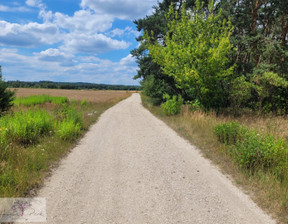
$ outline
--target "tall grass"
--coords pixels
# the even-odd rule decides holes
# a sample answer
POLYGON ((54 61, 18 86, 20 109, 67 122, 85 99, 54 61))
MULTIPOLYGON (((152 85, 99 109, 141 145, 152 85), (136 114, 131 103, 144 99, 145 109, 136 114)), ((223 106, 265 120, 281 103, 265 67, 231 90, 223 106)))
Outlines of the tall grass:
POLYGON ((48 103, 59 104, 63 104, 68 102, 68 98, 66 97, 58 96, 40 95, 32 95, 28 97, 18 97, 12 102, 16 105, 21 106, 32 106, 40 104, 48 103))
MULTIPOLYGON (((81 130, 83 127, 83 118, 80 112, 77 111, 74 107, 66 105, 65 104, 61 110, 60 115, 60 117, 58 112, 58 116, 60 121, 56 123, 56 133, 61 139, 66 140, 73 140, 80 136, 81 132, 81 130)), ((81 101, 81 106, 83 109, 82 103, 81 101)))
POLYGON ((39 109, 35 111, 27 110, 26 112, 20 111, 15 113, 11 115, 7 115, 0 118, 0 125, 2 130, 2 136, 9 142, 17 143, 22 144, 28 144, 35 143, 42 136, 52 131, 53 127, 53 119, 51 115, 45 111, 39 109))

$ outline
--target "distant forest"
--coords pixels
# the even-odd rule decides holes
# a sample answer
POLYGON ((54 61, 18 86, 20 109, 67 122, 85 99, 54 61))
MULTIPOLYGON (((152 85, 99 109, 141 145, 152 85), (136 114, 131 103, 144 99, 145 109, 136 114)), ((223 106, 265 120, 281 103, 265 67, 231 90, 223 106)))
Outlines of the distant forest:
POLYGON ((141 90, 142 86, 126 85, 117 85, 99 84, 80 82, 75 82, 77 83, 69 82, 61 82, 43 81, 35 82, 15 81, 7 81, 6 83, 9 89, 10 88, 39 88, 60 89, 84 89, 105 90, 137 90, 135 91, 141 90))

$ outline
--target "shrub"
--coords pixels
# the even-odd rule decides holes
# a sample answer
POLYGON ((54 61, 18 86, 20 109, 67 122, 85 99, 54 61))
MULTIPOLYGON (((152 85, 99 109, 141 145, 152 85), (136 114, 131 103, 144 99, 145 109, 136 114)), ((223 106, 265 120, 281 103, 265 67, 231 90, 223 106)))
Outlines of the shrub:
POLYGON ((77 138, 81 133, 81 127, 79 123, 74 124, 76 123, 73 120, 65 119, 58 125, 58 129, 56 133, 61 139, 66 140, 73 140, 77 138))
POLYGON ((218 125, 215 126, 214 130, 218 139, 219 142, 229 145, 234 144, 240 139, 243 131, 244 131, 240 124, 237 122, 228 122, 230 123, 225 123, 218 125))
POLYGON ((161 104, 161 107, 165 115, 175 115, 179 113, 180 113, 182 104, 183 104, 183 98, 179 95, 177 99, 177 96, 173 96, 172 100, 169 95, 165 94, 164 97, 165 100, 166 98, 166 102, 161 104))
POLYGON ((63 115, 64 119, 62 120, 70 120, 74 122, 74 124, 79 124, 81 128, 83 124, 83 119, 81 113, 77 111, 74 107, 68 106, 64 106, 62 110, 63 115))
POLYGON ((229 145, 230 152, 234 160, 242 167, 254 171, 258 169, 268 169, 274 167, 278 170, 284 170, 280 167, 287 167, 288 163, 286 158, 288 151, 287 143, 283 140, 279 139, 276 139, 272 136, 267 134, 261 135, 254 130, 251 130, 243 126, 236 122, 223 123, 225 124, 216 125, 214 130, 218 138, 219 142, 229 145))
POLYGON ((2 79, 1 70, 1 65, 0 67, 0 113, 2 113, 9 110, 12 106, 13 105, 14 95, 15 93, 7 89, 7 85, 6 84, 2 79))

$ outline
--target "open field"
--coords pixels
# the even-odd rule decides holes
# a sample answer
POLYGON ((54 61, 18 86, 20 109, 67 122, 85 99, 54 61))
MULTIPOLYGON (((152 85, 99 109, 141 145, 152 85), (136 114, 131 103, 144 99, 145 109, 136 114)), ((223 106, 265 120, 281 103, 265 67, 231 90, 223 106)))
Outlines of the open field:
MULTIPOLYGON (((192 143, 200 148, 204 156, 208 158, 228 175, 232 176, 236 184, 250 194, 254 201, 265 210, 274 215, 280 223, 288 223, 288 200, 287 167, 288 157, 287 148, 288 130, 287 128, 288 122, 286 117, 267 116, 245 115, 235 118, 232 116, 218 116, 214 113, 205 113, 201 111, 197 111, 193 112, 189 110, 188 105, 183 107, 181 113, 175 116, 166 116, 159 106, 153 106, 147 97, 142 94, 142 99, 143 105, 181 135, 192 143), (278 157, 278 154, 274 154, 279 158, 284 159, 284 165, 279 164, 279 168, 269 167, 264 167, 264 169, 252 169, 245 167, 241 167, 231 152, 232 149, 236 152, 242 152, 237 148, 236 150, 234 146, 222 144, 218 140, 214 130, 217 125, 225 124, 232 121, 237 122, 247 127, 247 134, 249 141, 245 140, 237 142, 239 143, 250 144, 248 148, 252 148, 258 150, 264 150, 266 146, 270 150, 281 149, 286 148, 286 154, 278 157), (262 142, 253 142, 255 140, 262 142), (254 147, 250 146, 254 143, 254 147)), ((263 157, 256 161, 262 163, 263 157)), ((254 158, 251 152, 252 157, 246 158, 254 158)))
MULTIPOLYGON (((81 101, 85 99, 90 102, 97 103, 112 101, 116 100, 116 101, 122 98, 125 98, 131 95, 132 92, 128 91, 112 91, 106 90, 108 91, 98 90, 71 90, 49 89, 42 89, 22 88, 17 88, 16 91, 16 97, 26 97, 32 95, 44 95, 42 94, 53 96, 60 96, 67 97, 71 100, 81 101)), ((13 88, 10 90, 14 90, 13 88)))

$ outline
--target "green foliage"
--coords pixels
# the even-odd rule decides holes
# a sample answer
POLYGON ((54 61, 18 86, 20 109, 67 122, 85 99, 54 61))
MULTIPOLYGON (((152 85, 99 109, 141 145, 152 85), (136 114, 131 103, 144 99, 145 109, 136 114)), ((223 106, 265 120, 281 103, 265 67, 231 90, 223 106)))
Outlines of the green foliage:
MULTIPOLYGON (((155 9, 152 14, 142 19, 139 19, 133 22, 137 25, 138 31, 142 31, 140 35, 137 39, 139 43, 139 47, 130 52, 135 57, 139 67, 138 74, 133 78, 137 79, 142 78, 141 84, 146 95, 150 97, 153 104, 156 105, 160 105, 163 101, 162 97, 164 94, 175 95, 181 94, 185 98, 186 96, 176 85, 174 78, 164 74, 161 68, 158 64, 154 62, 152 58, 148 53, 148 46, 149 42, 164 42, 163 36, 164 37, 168 30, 168 23, 170 19, 165 17, 168 12, 171 5, 176 10, 180 12, 183 6, 183 1, 175 0, 166 0, 160 1, 153 7, 155 9), (149 40, 142 34, 147 32, 147 33, 151 34, 151 38, 149 40)), ((190 9, 195 5, 195 0, 186 0, 185 3, 187 8, 190 9)))
POLYGON ((175 115, 179 113, 180 113, 182 104, 183 104, 183 99, 179 94, 178 98, 177 96, 173 96, 171 100, 170 96, 167 94, 165 94, 163 98, 167 101, 166 102, 161 104, 161 107, 165 115, 175 115))
POLYGON ((30 95, 32 96, 24 97, 18 97, 12 102, 16 105, 23 106, 32 106, 40 104, 50 103, 57 104, 55 105, 63 104, 68 102, 68 98, 66 97, 57 96, 41 95, 30 95))
POLYGON ((83 127, 83 118, 80 112, 79 112, 73 107, 66 104, 65 106, 64 104, 59 117, 60 121, 57 123, 56 128, 56 133, 61 139, 70 141, 75 139, 80 136, 82 127, 83 127))
POLYGON ((190 101, 185 102, 187 103, 188 106, 189 104, 189 109, 194 112, 197 111, 203 110, 204 109, 199 100, 197 99, 195 100, 190 102, 190 101))
POLYGON ((224 123, 215 127, 215 132, 219 142, 229 145, 233 145, 234 144, 240 139, 241 139, 242 133, 242 129, 239 123, 237 122, 231 122, 227 123, 224 123))
POLYGON ((229 97, 230 105, 233 109, 235 114, 241 112, 240 109, 248 105, 249 100, 251 100, 252 96, 252 91, 253 87, 255 90, 255 85, 252 83, 248 81, 245 80, 247 79, 243 76, 242 76, 232 79, 231 84, 229 90, 229 97))
POLYGON ((61 139, 70 141, 75 139, 80 136, 81 132, 81 125, 78 123, 74 123, 76 122, 72 119, 64 119, 58 126, 56 134, 61 138, 61 139))
POLYGON ((61 82, 43 81, 35 82, 15 81, 7 81, 6 84, 7 84, 9 88, 38 88, 59 89, 70 89, 77 90, 81 89, 102 90, 134 90, 138 91, 141 90, 141 86, 129 85, 110 85, 102 84, 86 83, 82 82, 78 83, 68 82, 61 82))
POLYGON ((15 113, 11 115, 6 115, 0 118, 1 131, 1 136, 7 140, 16 143, 25 145, 37 142, 41 136, 49 134, 49 132, 53 130, 53 118, 50 114, 45 111, 41 110, 32 111, 26 110, 25 112, 21 111, 15 113))
POLYGON ((151 98, 153 105, 160 105, 163 101, 163 95, 166 94, 174 94, 175 92, 173 88, 174 87, 170 87, 166 79, 166 81, 162 79, 158 78, 153 75, 150 75, 145 78, 145 79, 141 81, 141 84, 143 89, 143 93, 151 98))
POLYGON ((243 126, 236 122, 230 122, 226 123, 220 124, 215 127, 215 132, 219 142, 223 143, 230 146, 230 153, 233 157, 236 163, 237 163, 242 167, 247 169, 253 171, 260 169, 266 170, 272 168, 278 172, 279 176, 283 176, 283 173, 288 166, 288 162, 286 157, 288 152, 288 145, 285 141, 280 139, 276 139, 270 135, 261 135, 254 130, 251 130, 243 126))
POLYGON ((87 100, 85 99, 81 101, 81 107, 83 107, 87 106, 87 100))
POLYGON ((272 71, 281 75, 288 75, 287 33, 288 27, 287 18, 288 5, 286 1, 270 0, 268 5, 266 1, 230 1, 222 0, 218 2, 220 10, 223 10, 223 14, 224 18, 230 18, 232 24, 235 28, 232 35, 232 41, 237 50, 231 58, 233 62, 237 64, 237 73, 249 77, 249 74, 262 74, 268 71, 272 71))
POLYGON ((287 99, 288 95, 288 81, 277 74, 272 72, 267 72, 260 76, 255 76, 254 80, 257 84, 257 88, 256 88, 259 98, 259 103, 260 109, 266 112, 274 111, 278 114, 287 114, 288 112, 288 103, 287 99))
MULTIPOLYGON (((208 108, 215 108, 223 106, 225 94, 223 92, 222 84, 225 79, 233 73, 234 66, 228 66, 229 56, 232 52, 232 44, 229 42, 232 30, 231 22, 221 19, 221 13, 217 14, 213 13, 214 7, 213 1, 210 1, 208 16, 202 10, 203 5, 196 1, 197 6, 193 12, 187 11, 183 8, 181 14, 180 20, 179 15, 171 6, 167 18, 176 18, 167 24, 169 29, 165 37, 165 46, 160 42, 152 43, 148 45, 149 53, 160 66, 165 74, 174 78, 178 86, 185 91, 189 95, 191 100, 198 99, 202 105, 208 108)), ((148 39, 154 35, 146 33, 148 39)))
POLYGON ((1 65, 0 68, 0 114, 4 112, 9 110, 12 107, 13 103, 12 103, 14 99, 15 92, 13 92, 7 89, 7 85, 2 79, 2 74, 1 65))
POLYGON ((65 106, 64 104, 61 110, 60 116, 60 120, 68 120, 74 122, 74 124, 79 124, 82 128, 83 123, 83 119, 82 114, 75 109, 75 107, 71 106, 70 106, 66 104, 65 106))

